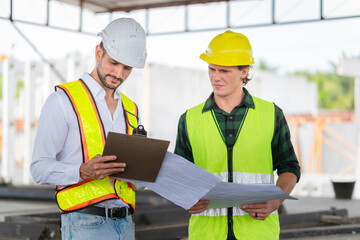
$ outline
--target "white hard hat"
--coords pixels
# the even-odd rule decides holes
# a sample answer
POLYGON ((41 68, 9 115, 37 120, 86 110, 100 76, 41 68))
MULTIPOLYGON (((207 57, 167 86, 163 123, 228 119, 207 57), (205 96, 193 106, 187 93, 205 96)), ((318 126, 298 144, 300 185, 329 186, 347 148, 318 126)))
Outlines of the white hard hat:
POLYGON ((123 64, 136 68, 142 68, 144 67, 147 55, 146 44, 146 36, 144 30, 138 22, 131 18, 119 18, 109 23, 99 34, 101 36, 105 50, 111 58, 123 64))

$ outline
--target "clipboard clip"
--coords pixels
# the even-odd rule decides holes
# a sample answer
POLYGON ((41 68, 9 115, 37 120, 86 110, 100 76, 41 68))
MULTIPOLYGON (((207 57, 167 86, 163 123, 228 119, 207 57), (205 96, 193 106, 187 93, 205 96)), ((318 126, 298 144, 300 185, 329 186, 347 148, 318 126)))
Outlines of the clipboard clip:
POLYGON ((147 132, 144 127, 143 125, 138 125, 138 127, 134 129, 132 135, 137 136, 143 137, 147 137, 147 132))

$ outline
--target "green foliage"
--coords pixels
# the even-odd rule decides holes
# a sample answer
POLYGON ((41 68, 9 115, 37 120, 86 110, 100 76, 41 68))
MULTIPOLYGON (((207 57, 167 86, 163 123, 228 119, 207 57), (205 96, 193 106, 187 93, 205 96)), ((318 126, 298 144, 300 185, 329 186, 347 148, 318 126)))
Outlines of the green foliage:
MULTIPOLYGON (((318 71, 318 72, 313 73, 306 71, 299 71, 291 74, 299 75, 304 76, 310 81, 316 83, 318 87, 318 104, 319 108, 323 109, 340 110, 354 110, 354 78, 350 77, 342 76, 338 75, 336 72, 337 63, 329 62, 332 67, 333 71, 323 72, 318 71)), ((271 66, 265 61, 260 59, 256 66, 257 69, 275 71, 279 68, 275 66, 271 66)), ((304 93, 304 97, 306 97, 306 93, 304 93)))
POLYGON ((21 91, 24 87, 24 81, 25 80, 21 79, 17 82, 16 91, 16 98, 19 98, 20 97, 20 93, 21 91))
MULTIPOLYGON (((17 82, 16 91, 16 98, 19 98, 20 96, 20 92, 22 88, 23 90, 24 86, 24 80, 22 79, 17 82)), ((0 76, 0 99, 2 99, 2 85, 3 87, 2 82, 3 77, 1 74, 0 76)))
POLYGON ((325 109, 340 110, 354 110, 354 78, 339 75, 334 72, 321 72, 311 73, 304 71, 300 72, 296 72, 295 74, 305 76, 308 80, 317 84, 318 88, 319 108, 325 109))
POLYGON ((256 67, 261 70, 263 70, 276 71, 277 69, 277 67, 271 66, 265 61, 261 59, 260 59, 257 64, 256 67))

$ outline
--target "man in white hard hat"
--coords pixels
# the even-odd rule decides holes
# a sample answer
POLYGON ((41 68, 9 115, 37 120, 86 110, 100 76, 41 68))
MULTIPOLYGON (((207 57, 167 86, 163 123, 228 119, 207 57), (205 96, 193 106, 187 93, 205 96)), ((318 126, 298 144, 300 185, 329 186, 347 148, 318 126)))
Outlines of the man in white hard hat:
MULTIPOLYGON (((285 193, 289 194, 300 177, 300 168, 291 142, 289 129, 282 110, 273 103, 252 96, 244 87, 251 79, 249 77, 250 65, 255 64, 250 43, 247 37, 243 34, 230 31, 226 31, 213 38, 205 52, 199 57, 208 63, 208 72, 213 91, 206 101, 186 111, 181 117, 179 121, 175 153, 216 175, 226 182, 243 183, 274 183, 274 170, 279 176, 276 183, 285 193)), ((230 208, 208 209, 209 201, 202 199, 187 211, 192 214, 189 224, 189 240, 242 240, 279 239, 280 230, 277 210, 284 199, 278 199, 262 203, 252 204, 230 208)))
POLYGON ((136 104, 117 89, 129 76, 133 68, 143 68, 146 60, 146 38, 145 33, 141 25, 131 18, 121 18, 110 22, 100 34, 102 41, 95 49, 96 66, 90 74, 84 73, 79 80, 56 86, 57 91, 51 94, 46 101, 41 112, 31 167, 32 175, 36 183, 56 185, 56 200, 61 212, 61 225, 62 239, 91 240, 102 239, 122 239, 130 240, 135 238, 134 227, 131 216, 135 209, 135 193, 132 184, 109 177, 112 174, 124 171, 127 164, 116 161, 116 156, 101 156, 108 131, 130 134, 139 124, 138 110, 136 104))

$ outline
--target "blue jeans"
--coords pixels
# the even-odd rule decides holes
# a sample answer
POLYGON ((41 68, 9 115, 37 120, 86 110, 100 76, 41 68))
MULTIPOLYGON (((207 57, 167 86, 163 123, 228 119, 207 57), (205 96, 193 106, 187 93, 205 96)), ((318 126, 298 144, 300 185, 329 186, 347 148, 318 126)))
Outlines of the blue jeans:
POLYGON ((61 215, 61 224, 62 240, 127 240, 134 240, 135 238, 134 224, 131 215, 121 219, 112 219, 108 216, 104 217, 95 215, 74 212, 70 213, 61 215))

